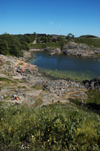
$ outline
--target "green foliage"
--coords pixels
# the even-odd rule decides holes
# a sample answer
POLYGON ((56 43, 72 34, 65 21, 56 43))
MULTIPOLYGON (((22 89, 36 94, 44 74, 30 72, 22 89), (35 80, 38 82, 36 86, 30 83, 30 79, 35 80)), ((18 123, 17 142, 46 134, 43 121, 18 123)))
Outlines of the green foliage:
POLYGON ((11 55, 18 56, 22 56, 22 50, 21 52, 22 49, 27 50, 29 50, 29 48, 26 40, 25 37, 19 36, 11 35, 4 33, 6 34, 0 35, 0 53, 6 55, 10 54, 11 55))
POLYGON ((54 48, 60 48, 60 46, 58 41, 54 42, 47 42, 46 45, 47 47, 54 48))
POLYGON ((70 33, 66 36, 66 38, 69 42, 70 40, 74 39, 74 35, 70 33))
POLYGON ((100 38, 97 39, 93 38, 95 39, 89 38, 77 38, 73 40, 78 43, 84 43, 90 46, 91 46, 91 45, 95 47, 99 47, 100 49, 100 38))
POLYGON ((13 81, 9 79, 4 77, 0 77, 0 81, 13 81))
POLYGON ((24 50, 29 50, 29 47, 27 42, 25 41, 21 41, 21 49, 24 50))
POLYGON ((7 44, 6 40, 0 39, 0 53, 4 55, 9 54, 9 53, 8 42, 7 44))
POLYGON ((47 37, 43 36, 41 39, 43 43, 46 43, 48 41, 47 37))
POLYGON ((100 114, 100 90, 89 90, 87 94, 88 94, 88 99, 86 103, 86 104, 99 111, 100 114))
POLYGON ((8 108, 3 108, 3 106, 0 110, 0 137, 1 151, 3 151, 3 149, 11 151, 12 150, 36 150, 48 150, 48 151, 52 150, 59 151, 63 150, 63 151, 67 150, 74 151, 72 150, 86 151, 90 151, 94 149, 92 148, 96 148, 100 149, 99 146, 99 138, 100 140, 99 133, 100 135, 99 130, 98 123, 100 122, 100 118, 96 115, 92 113, 85 112, 80 109, 78 111, 74 104, 74 106, 66 104, 63 105, 59 103, 60 104, 54 104, 37 109, 35 108, 29 108, 26 106, 16 106, 12 105, 8 108))
POLYGON ((99 38, 97 36, 91 35, 83 35, 78 38, 99 38))
POLYGON ((62 49, 65 43, 65 39, 61 36, 58 36, 57 40, 59 43, 59 45, 62 51, 62 49))
POLYGON ((0 53, 4 54, 6 54, 4 55, 9 54, 17 56, 20 56, 21 55, 20 48, 20 42, 19 41, 15 36, 7 34, 4 34, 0 36, 0 53))
POLYGON ((46 45, 41 43, 38 43, 34 44, 29 44, 29 47, 33 49, 42 49, 46 47, 46 45))

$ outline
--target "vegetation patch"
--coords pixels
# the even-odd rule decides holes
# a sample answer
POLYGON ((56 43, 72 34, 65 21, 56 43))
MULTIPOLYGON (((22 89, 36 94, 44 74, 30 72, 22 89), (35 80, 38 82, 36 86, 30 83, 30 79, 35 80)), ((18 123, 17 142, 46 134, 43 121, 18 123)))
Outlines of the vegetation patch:
POLYGON ((14 81, 10 79, 4 77, 0 77, 0 81, 5 82, 9 84, 10 83, 17 83, 17 81, 15 79, 14 81))
POLYGON ((86 104, 90 106, 96 110, 100 113, 100 90, 89 90, 87 94, 88 94, 88 99, 86 103, 86 104))
POLYGON ((34 44, 30 43, 32 44, 29 44, 30 49, 42 49, 46 47, 46 45, 44 44, 38 43, 34 44))
POLYGON ((100 90, 90 90, 88 91, 87 92, 88 98, 82 102, 82 100, 80 99, 72 99, 71 102, 72 102, 78 106, 78 107, 82 106, 82 108, 86 110, 90 110, 100 115, 100 90))
POLYGON ((36 107, 39 107, 43 102, 41 98, 37 99, 36 99, 35 103, 33 105, 34 109, 36 107))
POLYGON ((41 85, 35 85, 30 88, 32 88, 38 90, 43 89, 44 88, 44 84, 39 84, 41 85))
POLYGON ((19 151, 24 149, 25 150, 44 150, 42 151, 48 150, 48 151, 52 150, 59 151, 63 150, 78 151, 76 150, 83 151, 100 150, 100 136, 99 129, 100 117, 96 114, 92 112, 85 111, 84 112, 82 108, 76 108, 78 107, 74 104, 75 105, 69 104, 63 104, 65 105, 58 103, 46 106, 37 109, 35 108, 30 108, 26 106, 11 106, 7 108, 2 108, 0 111, 0 135, 1 141, 0 139, 1 149, 3 151, 4 149, 9 151, 14 150, 19 151))
POLYGON ((89 38, 77 38, 73 40, 78 43, 84 43, 90 46, 99 47, 100 49, 100 38, 97 39, 93 38, 95 39, 89 38))

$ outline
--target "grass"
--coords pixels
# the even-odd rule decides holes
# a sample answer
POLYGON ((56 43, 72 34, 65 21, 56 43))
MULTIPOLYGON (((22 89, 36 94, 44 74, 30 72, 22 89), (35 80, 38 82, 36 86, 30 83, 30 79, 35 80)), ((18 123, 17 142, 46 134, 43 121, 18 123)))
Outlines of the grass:
POLYGON ((0 81, 4 82, 4 84, 17 83, 17 81, 16 80, 12 80, 8 78, 2 77, 0 77, 0 81))
POLYGON ((90 46, 91 46, 91 45, 95 47, 99 47, 100 49, 100 38, 96 39, 88 38, 79 38, 75 39, 75 42, 80 43, 84 43, 90 46))
MULTIPOLYGON (((88 97, 87 100, 84 100, 86 101, 82 103, 84 103, 84 107, 82 108, 87 109, 87 108, 95 112, 100 115, 100 90, 90 90, 88 91, 87 92, 88 97)), ((74 103, 78 106, 80 106, 82 104, 81 99, 74 99, 76 100, 72 100, 70 101, 74 103)))
POLYGON ((46 47, 45 44, 37 43, 35 44, 29 44, 29 47, 33 49, 42 49, 46 47))
POLYGON ((33 105, 33 107, 39 107, 43 102, 41 98, 40 98, 38 99, 37 99, 33 105))
MULTIPOLYGON (((48 42, 44 43, 40 44, 42 43, 30 44, 29 46, 30 48, 37 49, 42 49, 46 47, 50 47, 51 49, 60 48, 61 48, 61 47, 58 41, 54 42, 48 42)), ((66 43, 67 43, 67 42, 66 41, 66 43)))
POLYGON ((100 113, 100 90, 89 90, 87 94, 88 94, 88 99, 86 103, 86 104, 90 106, 96 110, 100 113))
POLYGON ((55 49, 56 48, 60 48, 59 42, 58 41, 56 42, 48 42, 46 43, 47 47, 54 48, 55 49))
MULTIPOLYGON (((73 40, 77 43, 84 43, 90 46, 99 47, 100 49, 100 38, 97 39, 93 38, 95 39, 91 38, 76 38, 73 40)), ((38 49, 36 48, 41 49, 42 49, 46 47, 55 48, 60 48, 60 45, 58 41, 56 42, 48 42, 44 44, 45 43, 40 44, 42 43, 30 44, 29 43, 29 47, 31 48, 38 49)), ((67 44, 67 42, 64 43, 67 44)))
POLYGON ((18 151, 22 150, 33 151, 37 150, 46 151, 63 151, 61 150, 66 151, 70 150, 71 151, 75 150, 80 151, 90 151, 97 148, 98 151, 100 150, 99 146, 100 144, 99 126, 100 122, 100 117, 96 114, 91 111, 85 110, 82 109, 82 107, 78 107, 74 104, 67 104, 55 103, 57 104, 53 104, 39 108, 32 108, 34 107, 29 108, 29 107, 24 105, 18 106, 12 106, 12 105, 8 108, 4 109, 4 107, 0 108, 0 137, 1 151, 6 150, 10 151, 14 150, 18 151))

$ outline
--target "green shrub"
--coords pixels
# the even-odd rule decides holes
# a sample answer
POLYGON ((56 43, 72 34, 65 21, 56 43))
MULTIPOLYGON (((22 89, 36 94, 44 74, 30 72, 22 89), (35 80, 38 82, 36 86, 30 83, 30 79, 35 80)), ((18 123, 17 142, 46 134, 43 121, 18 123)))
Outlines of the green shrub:
POLYGON ((53 150, 57 151, 68 150, 72 151, 75 150, 86 151, 90 151, 94 149, 92 148, 97 148, 96 144, 98 145, 98 149, 100 149, 99 146, 99 142, 100 136, 98 124, 100 122, 100 118, 98 118, 98 116, 93 113, 83 112, 80 108, 79 110, 74 106, 66 104, 63 105, 59 103, 58 104, 54 104, 40 108, 36 109, 37 108, 30 108, 26 106, 16 106, 12 105, 8 108, 2 108, 0 111, 0 136, 1 150, 5 149, 10 151, 15 150, 45 150, 43 151, 48 150, 48 151, 53 150))

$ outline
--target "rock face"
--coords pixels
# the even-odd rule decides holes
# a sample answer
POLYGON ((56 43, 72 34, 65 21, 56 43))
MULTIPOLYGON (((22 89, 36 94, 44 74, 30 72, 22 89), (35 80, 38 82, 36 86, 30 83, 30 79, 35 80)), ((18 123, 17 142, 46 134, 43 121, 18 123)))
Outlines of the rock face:
POLYGON ((91 80, 84 80, 83 82, 84 86, 88 89, 100 89, 100 77, 96 78, 95 78, 91 80))
POLYGON ((94 48, 92 45, 91 47, 85 44, 78 44, 74 42, 69 42, 68 44, 63 47, 62 53, 69 55, 72 55, 82 57, 80 56, 85 57, 92 57, 93 55, 100 54, 100 48, 94 48))

